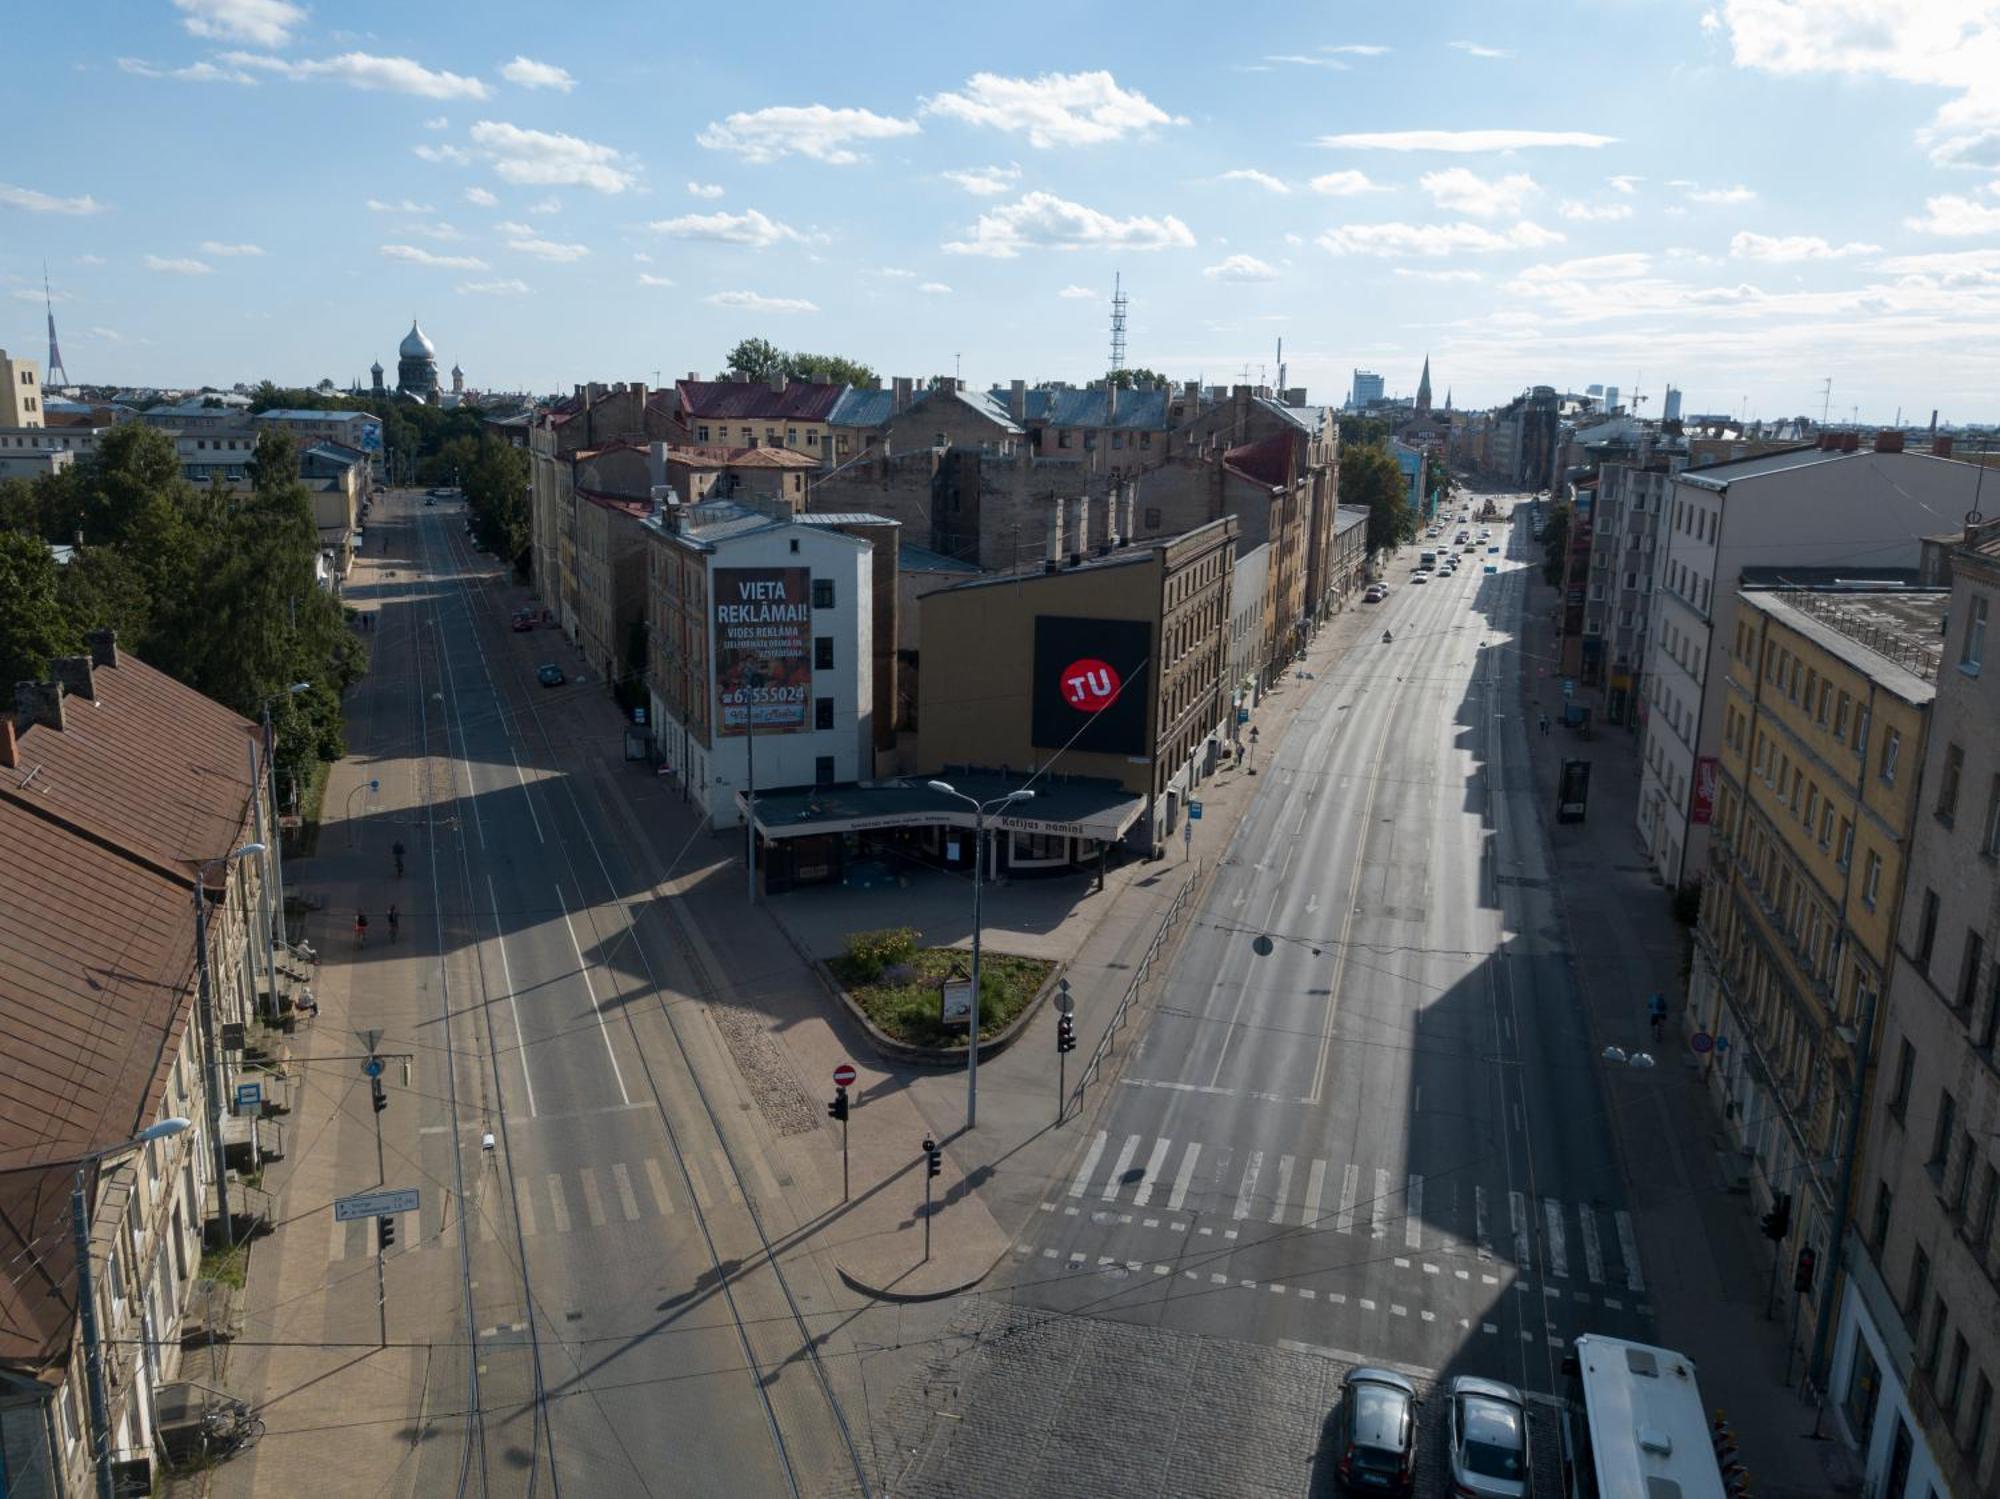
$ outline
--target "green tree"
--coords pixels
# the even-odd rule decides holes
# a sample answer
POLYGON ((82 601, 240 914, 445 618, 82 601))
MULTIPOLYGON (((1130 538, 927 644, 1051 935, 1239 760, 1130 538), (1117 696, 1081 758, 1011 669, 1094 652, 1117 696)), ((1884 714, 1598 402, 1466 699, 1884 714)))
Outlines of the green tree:
POLYGON ((1408 487, 1399 464, 1384 445, 1343 443, 1340 452, 1339 503, 1368 508, 1367 547, 1371 553, 1389 550, 1411 539, 1417 532, 1417 517, 1408 499, 1408 487))
POLYGON ((477 443, 465 472, 464 489, 479 538, 499 555, 507 558, 524 577, 530 566, 529 464, 525 452, 494 438, 483 438, 477 443))
POLYGON ((1545 581, 1552 586, 1560 586, 1564 574, 1568 541, 1574 513, 1573 506, 1565 501, 1552 506, 1542 535, 1543 555, 1542 574, 1545 581))
POLYGON ((741 340, 726 356, 725 367, 731 372, 754 381, 765 381, 786 373, 788 356, 769 340, 753 337, 741 340))
POLYGON ((1439 455, 1432 454, 1432 460, 1427 466, 1427 484, 1430 503, 1433 513, 1441 512, 1443 508, 1449 505, 1458 487, 1447 465, 1439 455))
POLYGON ((1118 389, 1129 389, 1148 384, 1163 385, 1171 383, 1166 376, 1150 369, 1140 368, 1124 368, 1112 371, 1108 377, 1118 389))
POLYGON ((78 636, 89 630, 108 628, 116 630, 122 643, 134 648, 149 634, 153 607, 144 572, 120 547, 108 546, 85 546, 77 551, 67 565, 58 568, 57 590, 66 616, 78 636))
POLYGON ((20 531, 0 532, 0 682, 7 683, 6 711, 12 712, 12 685, 19 681, 47 679, 50 659, 73 652, 80 639, 63 607, 57 586, 60 569, 43 540, 20 531))
POLYGON ((865 364, 842 356, 798 352, 786 355, 785 374, 791 379, 810 380, 823 375, 832 383, 851 385, 864 388, 872 387, 877 378, 875 371, 865 364))

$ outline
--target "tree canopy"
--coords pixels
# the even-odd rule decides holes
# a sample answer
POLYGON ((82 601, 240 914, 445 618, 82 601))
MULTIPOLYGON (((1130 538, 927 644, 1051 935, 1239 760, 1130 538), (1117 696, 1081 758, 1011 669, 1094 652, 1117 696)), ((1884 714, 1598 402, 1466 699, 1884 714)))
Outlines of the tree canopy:
POLYGON ((1372 553, 1391 549, 1415 537, 1418 518, 1408 499, 1408 486, 1399 464, 1384 444, 1343 442, 1340 450, 1339 503, 1368 508, 1367 548, 1372 553))
POLYGON ((1143 385, 1165 385, 1171 383, 1166 376, 1150 369, 1139 367, 1135 368, 1123 368, 1111 371, 1108 378, 1118 389, 1130 389, 1143 385))
POLYGON ((877 375, 871 367, 843 356, 783 350, 767 339, 753 337, 741 340, 726 356, 725 369, 754 381, 785 380, 810 380, 823 374, 831 383, 870 387, 876 383, 877 375))

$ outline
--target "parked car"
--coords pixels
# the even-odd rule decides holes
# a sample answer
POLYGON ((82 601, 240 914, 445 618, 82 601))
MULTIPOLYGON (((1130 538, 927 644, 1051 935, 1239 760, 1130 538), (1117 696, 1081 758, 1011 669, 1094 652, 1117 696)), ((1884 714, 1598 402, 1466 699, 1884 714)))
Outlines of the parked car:
POLYGON ((511 628, 516 632, 524 632, 531 631, 535 624, 535 617, 532 611, 523 609, 515 611, 511 618, 511 628))
POLYGON ((566 678, 560 666, 554 663, 544 663, 537 668, 537 680, 545 687, 557 687, 565 684, 566 678))
POLYGON ((1494 544, 1487 547, 1487 551, 1488 555, 1496 555, 1500 553, 1501 549, 1499 545, 1494 544))
POLYGON ((1363 1366, 1352 1369, 1344 1376, 1336 1436, 1336 1470, 1343 1488, 1351 1492, 1408 1496, 1413 1488, 1417 1395, 1411 1380, 1385 1369, 1363 1366))
POLYGON ((1369 586, 1364 595, 1364 601, 1373 603, 1382 601, 1386 596, 1386 590, 1379 584, 1369 586))
POLYGON ((1454 1494, 1469 1499, 1527 1499, 1532 1479, 1528 1413, 1519 1391, 1508 1384, 1471 1376, 1458 1376, 1449 1384, 1448 1453, 1454 1494))

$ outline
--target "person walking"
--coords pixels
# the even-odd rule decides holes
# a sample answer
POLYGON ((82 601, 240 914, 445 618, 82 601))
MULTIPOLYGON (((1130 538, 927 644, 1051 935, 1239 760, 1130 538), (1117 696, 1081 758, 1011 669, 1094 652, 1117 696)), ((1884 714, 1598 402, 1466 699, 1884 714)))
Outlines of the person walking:
POLYGON ((354 929, 357 946, 365 946, 368 928, 368 919, 365 913, 357 913, 354 925, 354 929))
POLYGON ((1550 719, 1548 714, 1544 709, 1539 716, 1539 728, 1542 736, 1547 737, 1550 732, 1550 719))
POLYGON ((387 919, 392 943, 397 940, 399 929, 399 914, 396 906, 392 902, 387 908, 387 919))

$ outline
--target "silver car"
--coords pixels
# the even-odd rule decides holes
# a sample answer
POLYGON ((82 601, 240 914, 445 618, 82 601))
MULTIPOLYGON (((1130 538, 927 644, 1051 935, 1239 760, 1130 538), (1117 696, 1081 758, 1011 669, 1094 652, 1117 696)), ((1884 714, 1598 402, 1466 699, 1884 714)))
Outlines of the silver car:
POLYGON ((1500 1382, 1471 1376, 1458 1376, 1448 1386, 1449 1460, 1454 1494, 1481 1499, 1526 1499, 1530 1492, 1531 1476, 1527 1410, 1518 1389, 1500 1382))

